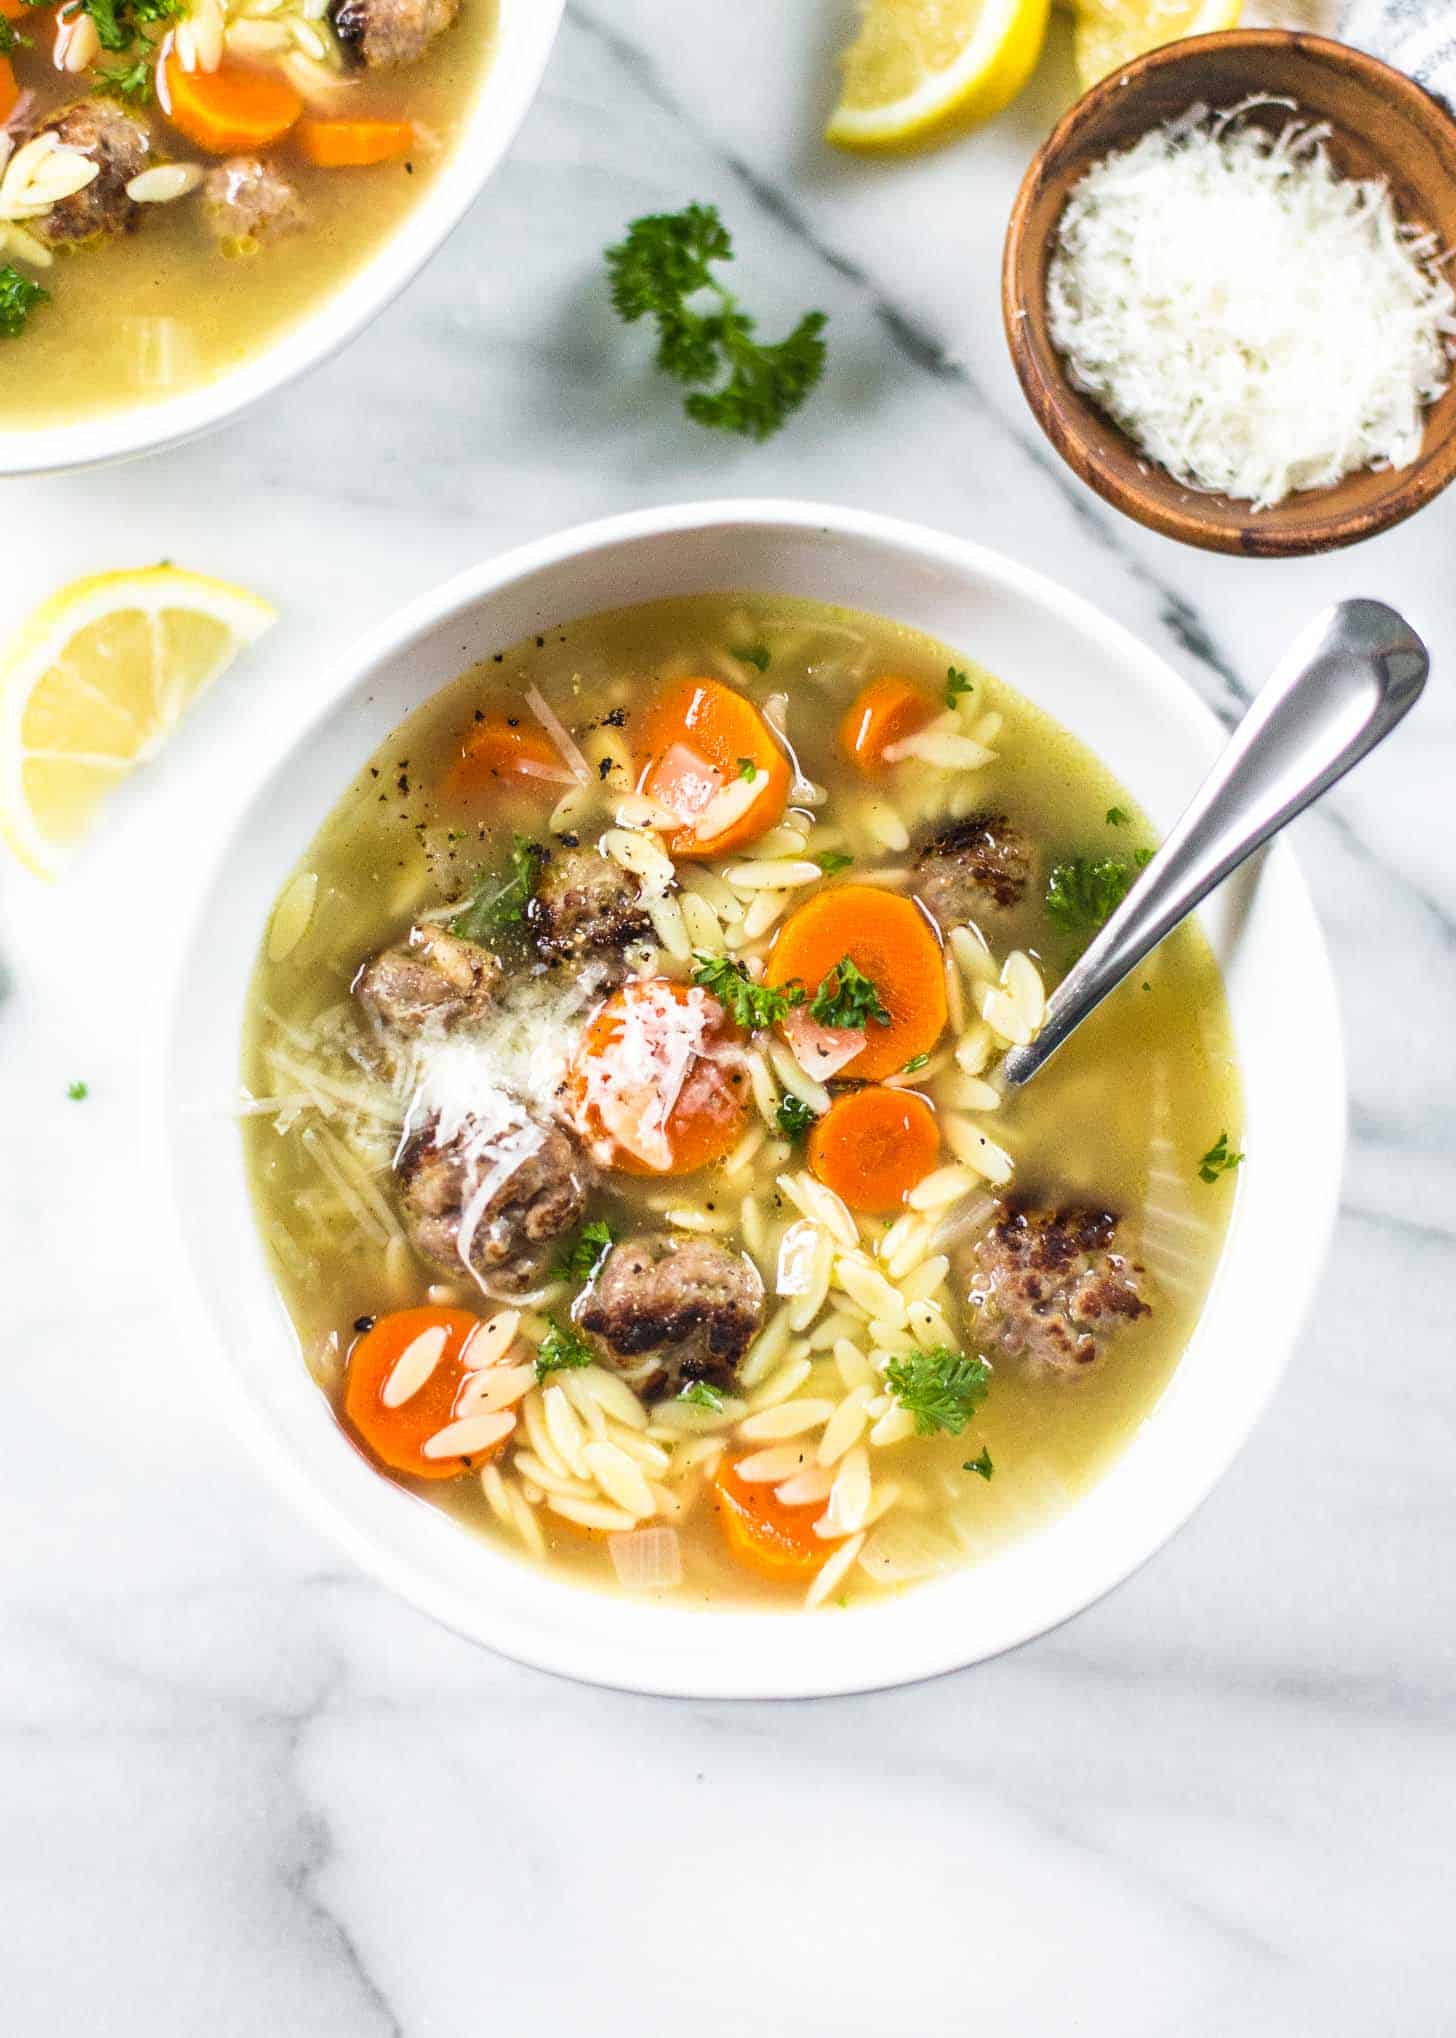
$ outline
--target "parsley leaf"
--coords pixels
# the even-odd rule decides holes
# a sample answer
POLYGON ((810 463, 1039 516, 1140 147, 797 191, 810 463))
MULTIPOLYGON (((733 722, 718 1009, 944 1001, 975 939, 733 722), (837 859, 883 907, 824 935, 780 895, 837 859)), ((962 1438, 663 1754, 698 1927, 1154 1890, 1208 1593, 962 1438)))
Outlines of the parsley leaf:
POLYGON ((80 1079, 71 1081, 67 1089, 67 1097, 72 1101, 81 1101, 86 1099, 89 1094, 89 1086, 85 1081, 80 1079))
POLYGON ((0 13, 0 57, 8 57, 18 48, 28 48, 33 46, 31 38, 23 32, 15 28, 9 19, 0 13))
POLYGON ((706 1381, 696 1380, 683 1387, 677 1397, 679 1401, 706 1408, 715 1412, 721 1412, 723 1405, 723 1395, 706 1381))
POLYGON ((101 47, 113 55, 128 52, 147 26, 173 20, 187 11, 187 0, 79 0, 78 12, 91 16, 101 47))
POLYGON ((49 293, 23 276, 9 263, 0 268, 0 337, 15 338, 22 334, 30 314, 38 304, 49 301, 49 293))
POLYGON ((543 846, 515 833, 510 856, 510 876, 499 883, 485 882, 473 900, 450 920, 449 931, 458 938, 484 944, 507 928, 524 923, 529 902, 535 891, 546 855, 543 846))
POLYGON ((901 1074, 910 1074, 917 1073, 928 1065, 930 1058, 929 1053, 923 1052, 910 1059, 903 1067, 901 1074))
POLYGON ((1235 1170, 1245 1157, 1243 1153, 1230 1150, 1228 1133, 1223 1129, 1214 1144, 1201 1159, 1198 1170, 1199 1178, 1206 1183, 1213 1183, 1223 1174, 1235 1170))
POLYGON ((1115 857, 1076 858, 1055 864, 1049 873, 1044 901, 1047 918, 1066 932, 1091 933, 1101 927, 1122 902, 1142 865, 1151 859, 1151 852, 1139 851, 1131 863, 1115 857))
POLYGON ((571 1324, 563 1325, 553 1318, 537 1352, 536 1369, 538 1383, 554 1370, 583 1368, 595 1363, 595 1354, 592 1348, 571 1324))
POLYGON ((822 980, 810 1006, 810 1016, 825 1027, 856 1028, 865 1026, 870 1020, 885 1027, 892 1023, 891 1015, 882 1002, 874 983, 860 971, 849 957, 845 956, 822 980))
POLYGON ((1105 819, 1108 826, 1121 826, 1129 824, 1131 817, 1129 813, 1119 805, 1113 805, 1107 810, 1105 819))
POLYGON ((803 402, 822 375, 826 354, 823 312, 809 312, 783 341, 766 345, 755 339, 755 321, 740 309, 736 298, 714 276, 711 265, 733 259, 732 241, 714 206, 691 204, 678 213, 649 215, 631 222, 624 240, 606 250, 612 305, 627 324, 651 317, 657 330, 656 365, 693 391, 684 400, 685 413, 699 424, 761 441, 770 437, 803 402), (711 292, 707 310, 693 309, 688 300, 711 292))
POLYGON ((750 782, 757 776, 758 767, 752 758, 741 757, 736 760, 739 779, 750 782))
POLYGON ((754 981, 743 962, 732 958, 696 953, 693 982, 716 996, 736 1024, 750 1032, 771 1026, 781 1020, 790 1009, 802 1004, 805 994, 801 986, 791 985, 778 989, 754 981))
POLYGON ((602 1219, 583 1226, 572 1245, 557 1258, 552 1272, 559 1278, 585 1282, 592 1278, 614 1241, 610 1226, 602 1219))
POLYGON ((761 673, 766 672, 771 662, 771 653, 763 643, 754 645, 735 647, 730 654, 743 663, 751 664, 761 673))
POLYGON ((776 1109, 776 1117, 780 1130, 791 1140, 799 1140, 816 1121, 818 1114, 801 1098, 791 1092, 786 1092, 781 1098, 776 1109))
POLYGON ((154 96, 154 65, 150 48, 130 64, 98 67, 93 92, 101 96, 112 96, 133 107, 150 105, 154 96))
POLYGON ((926 1436, 940 1430, 958 1435, 989 1392, 990 1368, 980 1359, 967 1356, 941 1345, 928 1351, 917 1349, 889 1361, 885 1370, 886 1383, 901 1405, 913 1415, 918 1433, 926 1436))
POLYGON ((947 669, 944 697, 948 708, 954 709, 960 698, 973 692, 973 685, 967 673, 952 666, 947 669))
POLYGON ((827 851, 816 854, 811 860, 816 863, 826 877, 836 875, 853 866, 854 859, 851 855, 837 851, 827 851))
POLYGON ((978 1475, 988 1482, 993 1476, 994 1466, 988 1449, 984 1447, 977 1458, 964 1462, 961 1469, 978 1475))

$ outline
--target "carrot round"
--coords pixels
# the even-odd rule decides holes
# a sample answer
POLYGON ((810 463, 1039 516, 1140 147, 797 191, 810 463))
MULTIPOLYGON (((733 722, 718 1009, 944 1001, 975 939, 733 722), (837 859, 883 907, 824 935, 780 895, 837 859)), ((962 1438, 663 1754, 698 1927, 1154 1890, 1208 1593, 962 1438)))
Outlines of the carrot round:
POLYGON ((465 801, 504 783, 544 793, 574 782, 555 748, 542 732, 500 716, 489 716, 471 728, 461 743, 459 755, 444 777, 444 792, 452 800, 465 801))
MULTIPOLYGON (((19 99, 19 88, 11 65, 8 58, 0 57, 0 123, 6 119, 19 99)), ((6 11, 0 7, 0 12, 6 11)))
POLYGON ((372 1456, 384 1466, 420 1479, 435 1480, 455 1477, 493 1455, 499 1444, 473 1457, 425 1457, 424 1445, 453 1419, 456 1402, 467 1375, 461 1353, 480 1320, 468 1311, 422 1306, 385 1315, 355 1341, 348 1355, 343 1410, 348 1424, 372 1456), (437 1344, 439 1354, 422 1385, 396 1406, 387 1405, 384 1394, 400 1360, 421 1339, 432 1340, 416 1354, 422 1361, 437 1344))
POLYGON ((296 148, 305 161, 319 167, 364 167, 396 159, 408 154, 414 145, 414 130, 411 122, 376 119, 345 119, 303 118, 298 122, 294 137, 296 148))
POLYGON ((167 58, 163 72, 163 105, 173 125, 198 147, 217 156, 265 148, 290 130, 302 114, 303 100, 280 74, 227 63, 214 72, 185 71, 174 53, 167 58))
POLYGON ((712 1058, 733 1040, 725 1024, 716 1020, 703 1034, 667 1116, 662 1118, 661 1070, 680 1060, 682 1036, 695 1037, 695 1014, 715 1008, 702 991, 664 978, 630 979, 606 1001, 590 1025, 573 1061, 569 1084, 577 1124, 603 1164, 637 1176, 691 1174, 723 1158, 739 1140, 750 1108, 747 1073, 736 1058, 712 1058))
POLYGON ((839 1096, 815 1123, 806 1149, 811 1172, 855 1211, 872 1214, 891 1211, 903 1204, 910 1191, 934 1168, 940 1142, 934 1113, 925 1100, 914 1093, 877 1085, 867 1085, 839 1096))
POLYGON ((859 693, 840 724, 839 741, 844 755, 862 771, 873 774, 885 768, 884 751, 891 745, 907 738, 928 724, 938 711, 935 702, 920 688, 897 676, 885 675, 870 682, 859 693))
POLYGON ((713 1480, 714 1498, 725 1546, 736 1561, 771 1582, 789 1585, 810 1579, 832 1554, 836 1540, 817 1536, 813 1524, 824 1515, 824 1500, 793 1506, 780 1502, 771 1483, 743 1482, 737 1474, 738 1459, 724 1458, 713 1480))
POLYGON ((823 982, 846 957, 872 982, 891 1023, 868 1023, 865 1046, 840 1071, 845 1077, 866 1080, 884 1077, 934 1047, 946 1025, 947 1009, 941 950, 936 937, 917 906, 905 897, 875 887, 849 884, 821 891, 783 924, 770 954, 765 975, 770 986, 803 985, 811 1000, 823 982))
POLYGON ((743 695, 713 678, 690 678, 672 684, 657 696, 643 719, 637 747, 643 792, 679 816, 684 825, 670 835, 671 852, 678 857, 711 858, 745 845, 778 824, 787 802, 790 776, 785 754, 758 708, 743 695), (757 775, 757 791, 749 804, 720 827, 702 835, 695 826, 714 800, 722 797, 734 806, 733 791, 746 782, 749 766, 757 775))
POLYGON ((38 13, 40 9, 29 4, 29 0, 0 0, 0 15, 11 20, 20 20, 38 13))

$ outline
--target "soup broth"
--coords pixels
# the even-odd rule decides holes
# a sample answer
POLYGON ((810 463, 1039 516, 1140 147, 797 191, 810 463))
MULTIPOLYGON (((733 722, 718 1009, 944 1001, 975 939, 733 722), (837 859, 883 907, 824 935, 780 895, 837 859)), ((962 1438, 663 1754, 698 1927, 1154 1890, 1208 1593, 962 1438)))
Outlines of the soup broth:
POLYGON ((245 1044, 245 1138, 259 1224, 306 1363, 360 1449, 408 1489, 515 1551, 595 1586, 657 1593, 678 1603, 851 1604, 982 1557, 1052 1520, 1106 1470, 1153 1408, 1193 1328, 1219 1255, 1235 1179, 1209 1152, 1237 1153, 1238 1087, 1219 973, 1196 927, 1178 929, 1024 1092, 1000 1093, 995 1067, 1154 845, 1131 798, 1078 742, 963 653, 877 618, 769 596, 710 596, 583 619, 486 658, 413 714, 363 768, 284 887, 257 965, 245 1044), (491 1262, 471 1228, 500 1183, 458 1179, 459 1129, 503 1093, 576 1154, 575 1196, 524 1204, 540 1221, 524 1265, 491 1262), (578 906, 605 867, 604 920, 562 926, 562 882, 578 906))
MULTIPOLYGON (((158 402, 214 381, 264 349, 328 297, 388 239, 429 187, 449 154, 491 56, 496 0, 463 0, 459 14, 408 66, 376 68, 351 59, 317 0, 282 0, 281 7, 227 4, 228 33, 283 32, 295 21, 327 51, 325 63, 292 48, 267 72, 225 56, 223 69, 305 87, 282 110, 293 118, 275 140, 249 148, 221 126, 203 144, 171 123, 164 51, 201 5, 142 30, 125 57, 101 52, 80 76, 57 69, 53 53, 60 17, 10 1, 26 43, 12 52, 10 172, 50 121, 81 108, 88 125, 56 132, 95 151, 95 108, 130 150, 115 173, 105 169, 78 195, 94 213, 53 235, 50 215, 34 216, 14 189, 6 213, 6 164, 0 160, 0 278, 8 268, 15 291, 39 285, 48 298, 30 305, 21 331, 1 340, 0 429, 38 427, 158 402), (135 176, 160 168, 181 171, 139 204, 126 197, 135 176), (382 160, 331 164, 310 158, 341 149, 386 152, 382 160), (140 64, 134 96, 119 100, 105 79, 140 64)), ((0 120, 8 111, 0 74, 0 120)))

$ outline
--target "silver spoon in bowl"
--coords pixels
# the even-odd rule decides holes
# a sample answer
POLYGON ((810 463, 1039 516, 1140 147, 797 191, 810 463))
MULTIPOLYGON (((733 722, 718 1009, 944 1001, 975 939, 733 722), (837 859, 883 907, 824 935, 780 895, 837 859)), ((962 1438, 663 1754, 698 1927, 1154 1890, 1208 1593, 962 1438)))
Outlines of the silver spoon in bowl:
POLYGON ((1374 600, 1352 598, 1325 611, 1300 633, 1244 716, 1191 803, 1108 921, 1048 999, 1043 1025, 1033 1041, 1008 1052, 997 1074, 1012 1089, 1028 1082, 1130 971, 1247 858, 1321 796, 1390 733, 1420 697, 1429 669, 1429 656, 1420 638, 1396 611, 1374 600))

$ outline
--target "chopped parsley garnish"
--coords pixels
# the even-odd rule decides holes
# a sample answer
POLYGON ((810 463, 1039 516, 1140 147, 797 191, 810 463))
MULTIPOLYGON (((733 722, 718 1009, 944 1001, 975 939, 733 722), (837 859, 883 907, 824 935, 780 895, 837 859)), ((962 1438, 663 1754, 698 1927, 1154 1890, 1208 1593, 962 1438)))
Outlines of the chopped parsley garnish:
POLYGON ((758 768, 753 759, 746 757, 741 757, 737 760, 738 778, 750 782, 756 777, 758 768))
POLYGON ((826 877, 837 875, 853 865, 854 859, 851 855, 838 851, 825 851, 814 855, 811 860, 816 863, 826 877))
POLYGON ((449 921, 449 932, 461 939, 483 944, 509 927, 524 924, 530 899, 534 894, 547 851, 541 845, 516 833, 510 856, 510 875, 503 879, 485 881, 474 899, 449 921))
POLYGON ((1151 859, 1151 851, 1137 851, 1130 862, 1116 857, 1076 858, 1055 864, 1049 873, 1044 902, 1047 917, 1065 932, 1089 934, 1100 928, 1120 905, 1141 868, 1151 859))
POLYGON ((603 1220, 597 1220, 584 1226, 568 1249, 558 1257, 553 1270, 558 1278, 586 1282, 592 1278, 614 1241, 610 1226, 603 1220))
POLYGON ((767 346, 754 338, 755 322, 713 274, 712 265, 733 259, 732 241, 714 206, 691 204, 678 213, 650 215, 631 222, 625 240, 607 249, 605 258, 614 308, 627 324, 650 316, 657 331, 656 366, 692 391, 683 401, 686 414, 700 424, 762 441, 778 430, 820 380, 825 362, 824 313, 808 312, 784 340, 767 346), (704 293, 712 293, 704 310, 690 304, 704 293))
POLYGON ((990 1369, 984 1362, 943 1346, 927 1351, 918 1349, 890 1360, 885 1369, 885 1381, 898 1401, 914 1418, 917 1432, 925 1436, 940 1430, 958 1435, 989 1393, 990 1369))
POLYGON ((115 97, 130 105, 139 107, 149 105, 154 97, 154 59, 149 49, 129 64, 97 67, 97 83, 92 88, 95 95, 115 97))
POLYGON ((913 1074, 919 1072, 927 1066, 930 1058, 928 1053, 922 1052, 914 1057, 905 1064, 901 1072, 905 1074, 913 1074))
POLYGON ((678 1400, 716 1412, 721 1412, 723 1405, 723 1395, 706 1381, 696 1380, 684 1386, 678 1396, 678 1400))
POLYGON ((32 46, 32 39, 22 31, 16 29, 8 18, 0 13, 0 56, 9 56, 18 48, 27 48, 32 46))
POLYGON ((89 1086, 85 1081, 77 1079, 71 1082, 67 1089, 67 1097, 72 1101, 83 1101, 89 1096, 89 1086))
POLYGON ((1108 826, 1122 826, 1130 823, 1131 817, 1128 811, 1117 805, 1113 805, 1107 810, 1105 819, 1108 826))
POLYGON ((887 1026, 892 1023, 891 1015, 882 1002, 874 984, 846 955, 822 980, 810 1006, 810 1016, 825 1027, 853 1029, 862 1028, 870 1021, 887 1026))
POLYGON ((737 1025, 750 1032, 771 1026, 784 1018, 789 1010, 803 1003, 804 990, 798 985, 773 988, 755 981, 740 960, 697 953, 694 957, 693 981, 716 997, 737 1025))
POLYGON ((962 1470, 978 1475, 984 1480, 988 1481, 993 1477, 994 1467, 988 1448, 983 1447, 981 1453, 975 1458, 962 1464, 962 1470))
POLYGON ((595 1363, 595 1353, 591 1347, 571 1325, 563 1325, 553 1318, 537 1352, 536 1369, 538 1383, 554 1370, 583 1368, 595 1363))
POLYGON ((763 644, 735 647, 730 654, 740 661, 754 666, 760 673, 766 672, 771 662, 771 654, 768 648, 763 644))
POLYGON ((1200 1180, 1206 1183, 1215 1183, 1222 1174, 1234 1171, 1245 1157, 1243 1153, 1230 1150, 1228 1132, 1223 1130, 1213 1145, 1201 1159, 1198 1170, 1200 1180))
POLYGON ((952 666, 947 669, 944 695, 947 707, 953 709, 961 697, 974 692, 973 685, 967 673, 952 666))
POLYGON ((0 268, 0 337, 15 338, 22 334, 31 313, 38 305, 49 300, 49 292, 23 276, 9 263, 0 268))
POLYGON ((103 49, 114 54, 126 53, 142 35, 146 27, 175 19, 187 11, 187 0, 79 0, 79 12, 90 16, 96 28, 98 39, 103 49))
POLYGON ((791 1092, 786 1092, 781 1098, 776 1109, 776 1117, 780 1130, 791 1140, 799 1140, 816 1121, 818 1114, 803 1099, 791 1092))

